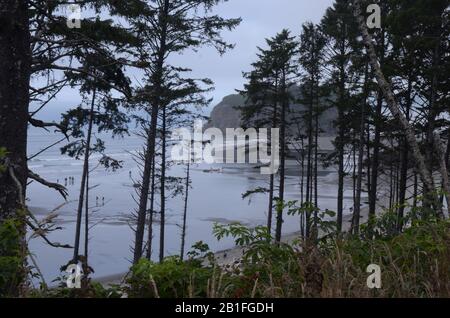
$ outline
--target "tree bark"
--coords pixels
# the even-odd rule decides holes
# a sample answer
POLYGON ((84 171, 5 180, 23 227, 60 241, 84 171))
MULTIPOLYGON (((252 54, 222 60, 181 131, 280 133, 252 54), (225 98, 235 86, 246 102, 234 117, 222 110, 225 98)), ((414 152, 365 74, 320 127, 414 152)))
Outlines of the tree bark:
POLYGON ((318 101, 316 106, 315 115, 314 141, 314 156, 313 177, 314 199, 314 233, 313 237, 314 241, 317 241, 319 233, 318 226, 318 207, 319 209, 318 202, 318 160, 319 126, 319 122, 318 101))
POLYGON ((367 64, 366 62, 365 71, 364 88, 362 104, 361 105, 361 111, 360 136, 358 148, 358 168, 356 184, 356 192, 354 204, 353 228, 352 232, 357 235, 359 234, 360 221, 361 213, 360 214, 361 206, 362 183, 363 175, 364 152, 365 140, 365 128, 366 106, 368 94, 369 72, 368 62, 367 64))
MULTIPOLYGON (((373 151, 372 164, 371 173, 372 171, 371 182, 371 188, 369 194, 369 217, 374 218, 376 214, 376 205, 378 197, 378 179, 380 160, 379 161, 380 153, 381 134, 382 128, 381 126, 382 122, 383 98, 383 93, 380 87, 377 92, 377 101, 375 114, 374 119, 375 133, 373 151)), ((383 64, 385 57, 385 31, 386 30, 382 29, 381 34, 381 42, 380 63, 383 64)))
POLYGON ((151 117, 151 121, 148 133, 144 168, 141 187, 138 212, 137 224, 135 236, 134 252, 133 263, 136 264, 142 256, 143 250, 143 244, 145 228, 145 224, 150 186, 152 163, 155 157, 156 134, 159 110, 161 106, 161 95, 164 71, 164 64, 166 56, 167 47, 166 43, 167 39, 167 30, 168 24, 167 19, 169 12, 169 0, 164 0, 163 9, 161 20, 161 35, 160 46, 157 55, 157 59, 155 67, 155 71, 152 76, 151 80, 153 92, 150 102, 152 103, 151 117))
POLYGON ((442 144, 440 137, 436 134, 435 133, 434 138, 435 151, 439 162, 439 166, 440 172, 442 176, 442 183, 445 199, 446 197, 447 205, 447 211, 449 218, 450 216, 450 194, 449 177, 447 167, 446 152, 443 150, 445 149, 442 144))
POLYGON ((275 178, 274 174, 272 174, 270 175, 269 194, 268 213, 267 218, 267 223, 268 233, 272 233, 273 210, 274 186, 275 178))
MULTIPOLYGON (((400 233, 403 228, 403 224, 404 214, 406 202, 406 195, 408 175, 409 165, 409 149, 408 142, 404 136, 402 141, 403 149, 402 148, 401 162, 400 180, 399 189, 399 204, 400 204, 398 212, 397 229, 400 233)), ((410 118, 410 111, 412 103, 412 97, 411 99, 412 90, 412 81, 410 77, 408 80, 407 98, 406 103, 406 117, 409 122, 410 118)))
POLYGON ((18 210, 23 208, 18 197, 25 197, 26 191, 28 170, 27 163, 27 136, 29 100, 29 92, 31 61, 29 21, 27 1, 21 0, 12 0, 0 2, 0 137, 0 146, 8 151, 7 158, 21 186, 21 191, 8 173, 0 174, 0 224, 7 219, 17 217, 18 210))
POLYGON ((153 230, 153 220, 155 211, 154 211, 155 189, 155 161, 152 161, 151 182, 151 191, 150 206, 149 215, 148 228, 147 247, 147 251, 146 258, 151 261, 152 253, 153 230))
MULTIPOLYGON (((305 177, 304 179, 305 171, 305 158, 304 143, 303 138, 302 136, 301 143, 301 174, 300 179, 301 177, 300 184, 300 191, 301 203, 301 207, 303 207, 305 202, 304 195, 304 187, 305 177)), ((300 226, 301 236, 303 240, 305 237, 305 214, 301 212, 300 221, 300 226)))
POLYGON ((186 229, 187 218, 188 202, 189 193, 190 179, 190 155, 187 163, 186 182, 185 186, 186 190, 184 204, 183 220, 182 231, 181 244, 180 259, 182 260, 184 259, 185 249, 186 229))
POLYGON ((80 241, 81 233, 81 228, 83 207, 86 187, 87 179, 89 171, 89 162, 91 141, 93 126, 94 111, 96 95, 96 91, 94 89, 90 109, 88 129, 86 140, 84 159, 83 169, 79 196, 77 212, 76 229, 75 235, 74 252, 72 261, 75 265, 78 262, 79 258, 80 241))
POLYGON ((379 158, 379 154, 381 138, 381 130, 380 123, 382 115, 382 94, 379 89, 374 121, 375 121, 375 134, 373 144, 373 151, 371 173, 371 184, 369 196, 369 217, 373 218, 375 216, 376 212, 377 193, 378 187, 379 158))
POLYGON ((147 142, 144 167, 140 192, 139 205, 135 238, 134 253, 133 264, 136 264, 142 256, 146 216, 149 192, 150 190, 150 185, 152 166, 154 159, 155 161, 156 127, 157 123, 158 107, 154 105, 152 109, 150 126, 147 133, 147 142))
POLYGON ((282 94, 281 110, 280 131, 281 146, 280 155, 280 177, 279 192, 280 208, 277 209, 277 213, 276 230, 275 241, 280 244, 281 240, 282 233, 283 215, 284 196, 285 186, 285 170, 286 148, 286 118, 287 98, 286 77, 285 72, 282 77, 282 90, 281 88, 282 94))
POLYGON ((85 235, 84 244, 84 249, 85 265, 87 269, 88 267, 88 263, 89 243, 89 189, 90 174, 89 169, 89 162, 88 165, 88 172, 86 178, 86 188, 85 209, 85 230, 84 237, 85 235))
MULTIPOLYGON (((308 205, 312 203, 312 199, 313 195, 312 196, 313 187, 312 189, 313 179, 312 157, 313 145, 313 107, 314 103, 313 100, 314 82, 314 78, 311 78, 310 97, 309 107, 308 112, 308 146, 307 161, 306 194, 306 202, 308 205)), ((306 238, 310 239, 311 231, 311 219, 310 221, 311 216, 308 208, 305 215, 306 219, 306 238)))
MULTIPOLYGON (((267 222, 268 234, 272 234, 273 213, 274 199, 275 177, 273 173, 270 175, 269 194, 268 213, 267 218, 267 222)), ((273 127, 277 127, 277 115, 278 117, 277 108, 277 102, 275 98, 274 102, 272 123, 273 127)), ((278 89, 278 81, 276 78, 275 85, 275 91, 279 90, 278 89)))
POLYGON ((20 296, 20 287, 25 278, 26 254, 26 239, 25 212, 24 214, 28 172, 27 161, 27 132, 29 113, 29 91, 31 68, 30 33, 27 1, 23 0, 0 1, 0 148, 5 148, 7 152, 6 158, 0 159, 0 166, 7 165, 5 173, 0 173, 0 226, 5 221, 13 218, 20 222, 20 237, 17 248, 22 258, 22 264, 17 269, 17 273, 10 290, 10 296, 20 296))
POLYGON ((165 208, 166 198, 165 194, 166 174, 166 110, 163 106, 162 113, 162 148, 161 159, 162 157, 161 164, 161 176, 160 180, 161 184, 160 195, 160 242, 159 261, 162 263, 164 259, 165 233, 165 208))

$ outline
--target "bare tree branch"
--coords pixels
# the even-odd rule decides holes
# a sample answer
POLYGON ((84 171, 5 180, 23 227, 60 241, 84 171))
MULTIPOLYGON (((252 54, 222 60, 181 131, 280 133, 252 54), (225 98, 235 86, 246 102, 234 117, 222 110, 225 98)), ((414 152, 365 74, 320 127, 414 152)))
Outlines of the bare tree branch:
POLYGON ((59 184, 55 183, 50 183, 52 182, 47 181, 35 173, 30 170, 28 172, 28 177, 33 180, 37 181, 39 183, 44 185, 48 187, 56 190, 62 195, 65 200, 67 200, 68 193, 67 189, 63 186, 59 184))
POLYGON ((52 122, 53 123, 50 123, 35 119, 31 117, 29 117, 28 122, 33 126, 38 128, 42 128, 46 129, 48 127, 54 127, 58 129, 64 134, 67 140, 69 140, 69 138, 67 134, 67 129, 60 124, 52 122))

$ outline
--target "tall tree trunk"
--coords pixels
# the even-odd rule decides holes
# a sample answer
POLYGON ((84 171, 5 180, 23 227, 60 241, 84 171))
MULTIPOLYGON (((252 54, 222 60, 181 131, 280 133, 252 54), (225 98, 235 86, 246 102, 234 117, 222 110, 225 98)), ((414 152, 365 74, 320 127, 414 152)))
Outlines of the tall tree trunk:
POLYGON ((190 162, 191 160, 189 155, 187 166, 185 190, 184 210, 183 215, 182 235, 181 236, 181 246, 180 259, 182 260, 184 259, 185 249, 186 229, 187 218, 188 202, 189 193, 190 179, 190 162))
MULTIPOLYGON (((408 179, 409 161, 409 148, 408 143, 406 137, 403 137, 402 143, 401 166, 400 176, 399 193, 399 205, 400 203, 398 213, 397 229, 400 233, 403 228, 403 221, 405 213, 406 197, 407 183, 408 179)), ((405 109, 406 114, 406 118, 409 122, 410 118, 410 114, 412 103, 412 80, 410 75, 408 81, 408 85, 405 109)))
MULTIPOLYGON (((376 208, 378 188, 379 162, 381 140, 382 124, 383 95, 383 91, 380 87, 377 92, 377 101, 375 114, 374 119, 375 134, 374 139, 373 153, 372 162, 372 166, 371 187, 369 195, 369 218, 374 218, 376 213, 376 208)), ((382 66, 385 58, 385 31, 383 28, 381 31, 381 37, 380 62, 382 66)))
POLYGON ((338 101, 338 136, 337 140, 338 166, 338 183, 337 206, 337 231, 341 233, 343 224, 343 209, 344 187, 345 170, 344 167, 345 145, 344 141, 345 137, 344 109, 343 108, 346 102, 345 97, 346 93, 345 84, 345 80, 346 74, 344 61, 342 57, 346 55, 345 45, 346 47, 346 27, 341 26, 342 38, 340 45, 340 56, 341 56, 339 68, 338 101))
POLYGON ((339 126, 339 133, 337 146, 338 158, 338 184, 337 207, 337 228, 338 232, 342 232, 343 218, 343 207, 344 185, 344 178, 345 174, 344 167, 344 143, 345 133, 343 127, 343 112, 339 109, 338 121, 340 122, 339 126))
POLYGON ((167 30, 168 24, 167 19, 169 11, 170 0, 164 0, 164 8, 162 13, 161 24, 162 29, 160 47, 157 54, 157 61, 155 67, 155 71, 151 77, 151 82, 153 86, 153 95, 150 101, 152 104, 151 117, 151 121, 148 134, 144 168, 141 187, 138 212, 137 224, 135 236, 134 252, 133 263, 136 264, 142 256, 143 250, 143 244, 145 228, 145 224, 150 186, 152 163, 155 157, 156 135, 159 109, 161 106, 161 95, 164 72, 164 64, 166 56, 167 46, 167 30))
MULTIPOLYGON (((157 122, 158 109, 157 105, 152 107, 151 121, 150 126, 147 132, 147 142, 144 167, 140 192, 140 196, 135 239, 134 254, 133 263, 136 264, 142 256, 143 242, 145 228, 145 224, 148 200, 148 196, 149 196, 152 166, 155 159, 156 128, 157 122)), ((152 189, 152 196, 153 194, 154 188, 152 189)))
MULTIPOLYGON (((269 194, 268 212, 267 219, 267 223, 268 233, 271 234, 272 232, 273 215, 274 199, 275 177, 273 173, 270 175, 269 194)), ((272 125, 273 127, 277 127, 278 110, 278 105, 276 97, 274 100, 273 111, 272 125)), ((278 91, 278 79, 276 79, 275 82, 275 91, 278 91)), ((272 139, 271 142, 273 142, 272 139)))
POLYGON ((416 172, 414 170, 414 178, 413 195, 413 209, 415 210, 417 208, 418 194, 418 176, 416 172))
POLYGON ((365 138, 366 110, 366 106, 368 95, 369 71, 369 66, 367 62, 365 68, 365 73, 363 93, 363 99, 361 105, 360 134, 359 138, 358 153, 358 167, 356 185, 356 194, 354 203, 353 228, 353 233, 357 235, 359 234, 359 230, 361 213, 361 202, 362 186, 363 172, 364 156, 365 138))
POLYGON ((366 127, 366 146, 367 166, 367 193, 370 194, 371 190, 371 159, 372 161, 371 152, 371 137, 370 128, 371 126, 369 121, 368 120, 366 127))
POLYGON ((445 158, 447 167, 448 170, 450 167, 450 129, 449 127, 447 134, 448 134, 447 139, 447 149, 445 154, 445 158))
POLYGON ((378 187, 379 160, 379 156, 381 137, 381 129, 382 107, 382 102, 383 102, 381 89, 380 91, 379 89, 378 94, 376 109, 374 118, 375 134, 373 144, 373 151, 371 173, 371 186, 369 196, 369 217, 374 219, 376 212, 377 195, 378 187))
MULTIPOLYGON (((301 143, 301 172, 300 189, 301 205, 303 208, 305 201, 304 194, 305 174, 305 154, 303 137, 302 136, 301 143)), ((303 240, 305 237, 305 214, 301 212, 300 220, 300 224, 301 236, 303 240)))
POLYGON ((161 184, 160 195, 160 240, 159 261, 162 263, 164 259, 165 237, 165 208, 166 198, 165 194, 166 174, 166 110, 163 106, 162 113, 162 142, 161 165, 161 176, 160 180, 161 184))
MULTIPOLYGON (((318 100, 316 100, 316 106, 314 114, 315 121, 314 126, 314 157, 313 176, 314 198, 314 233, 313 238, 315 242, 318 238, 318 210, 319 206, 318 201, 318 154, 319 132, 319 119, 318 100)), ((317 98, 317 93, 316 96, 317 98)))
MULTIPOLYGON (((448 134, 447 139, 447 147, 445 151, 445 158, 444 158, 446 166, 447 172, 449 171, 450 167, 450 129, 448 129, 447 134, 448 134)), ((441 194, 441 202, 443 202, 445 196, 445 192, 442 196, 441 194)), ((442 180, 443 190, 444 188, 444 183, 445 181, 443 176, 442 180)), ((450 204, 449 202, 448 202, 447 203, 449 206, 450 204)), ((447 175, 448 177, 448 172, 447 175)), ((449 216, 450 218, 450 213, 449 216)))
POLYGON ((275 178, 274 174, 272 174, 270 175, 269 194, 268 213, 267 218, 267 225, 268 233, 272 233, 272 229, 273 209, 274 189, 275 178))
POLYGON ((424 186, 425 198, 426 201, 431 202, 436 209, 436 214, 440 217, 442 217, 442 209, 438 209, 440 205, 439 200, 434 192, 435 188, 433 179, 426 166, 425 161, 415 136, 415 132, 407 120, 405 116, 401 111, 394 94, 389 83, 386 79, 381 69, 376 53, 372 38, 368 31, 364 18, 361 12, 361 0, 353 0, 355 5, 355 13, 367 52, 369 56, 371 65, 375 73, 377 81, 383 93, 387 103, 387 105, 393 115, 399 123, 401 127, 405 132, 416 166, 417 171, 420 176, 424 186))
POLYGON ((0 100, 0 146, 8 151, 7 158, 22 188, 21 194, 16 184, 8 173, 0 174, 0 222, 6 219, 17 216, 17 210, 23 208, 18 200, 19 196, 25 197, 27 181, 27 136, 29 100, 29 91, 31 60, 29 22, 27 1, 21 0, 1 1, 0 6, 0 100))
POLYGON ((356 193, 357 175, 357 158, 356 160, 357 147, 356 136, 357 138, 356 130, 356 128, 353 132, 352 141, 352 179, 353 183, 352 188, 352 197, 353 203, 356 199, 356 193))
POLYGON ((82 289, 85 290, 88 288, 89 282, 90 268, 88 264, 89 242, 89 181, 90 177, 89 164, 88 162, 86 179, 85 200, 85 212, 84 245, 84 257, 82 260, 82 264, 83 276, 81 282, 82 289))
POLYGON ((390 155, 390 165, 389 184, 389 210, 392 210, 393 205, 394 201, 394 191, 395 193, 394 186, 395 188, 394 181, 394 173, 395 175, 394 166, 394 159, 393 155, 390 155))
POLYGON ((149 215, 148 228, 147 247, 147 251, 146 258, 151 261, 152 252, 153 230, 153 220, 155 212, 154 210, 155 192, 155 181, 156 183, 155 174, 155 160, 152 161, 151 180, 151 191, 150 206, 149 215))
MULTIPOLYGON (((18 212, 24 209, 24 200, 26 193, 28 171, 27 162, 27 131, 28 123, 30 71, 31 65, 30 39, 28 1, 22 0, 0 1, 0 128, 0 148, 4 148, 8 151, 6 159, 0 160, 0 165, 8 165, 6 172, 0 174, 0 226, 6 220, 12 218, 21 219, 21 236, 19 250, 26 251, 25 233, 26 229, 24 221, 19 216, 24 214, 18 212), (14 171, 14 178, 9 172, 14 171)), ((17 268, 17 278, 11 287, 11 296, 19 296, 19 287, 25 277, 23 268, 17 268)), ((23 258, 23 265, 25 265, 25 253, 21 253, 23 258)))
POLYGON ((319 155, 318 151, 319 145, 319 113, 317 108, 316 107, 315 120, 315 132, 314 153, 314 200, 314 204, 317 209, 318 207, 318 165, 319 155))
POLYGON ((87 166, 88 172, 86 178, 86 185, 85 206, 85 218, 84 249, 84 258, 85 256, 84 262, 87 270, 88 266, 88 262, 89 244, 89 189, 90 174, 89 167, 89 161, 88 164, 88 168, 87 166))
POLYGON ((94 115, 94 111, 96 95, 96 91, 94 88, 90 110, 88 128, 86 140, 84 159, 83 170, 81 180, 80 192, 79 195, 77 212, 76 227, 74 249, 73 257, 72 261, 75 265, 78 262, 79 258, 80 241, 81 231, 82 216, 85 193, 88 173, 89 173, 89 162, 91 142, 93 126, 94 115))
POLYGON ((395 163, 395 202, 398 206, 399 200, 399 193, 400 175, 400 169, 398 159, 395 163))
POLYGON ((446 196, 447 206, 447 211, 449 218, 450 216, 450 194, 449 177, 447 167, 446 152, 443 151, 444 147, 442 146, 442 142, 440 138, 436 133, 434 137, 435 152, 438 159, 440 172, 442 177, 442 182, 444 194, 445 198, 446 196))
MULTIPOLYGON (((428 142, 436 155, 442 180, 442 185, 444 192, 444 196, 446 197, 448 212, 450 217, 450 190, 449 177, 447 167, 447 162, 446 151, 439 136, 435 132, 435 122, 439 112, 436 107, 437 97, 438 74, 437 69, 441 62, 440 45, 440 41, 436 43, 433 55, 433 66, 432 81, 430 99, 430 108, 429 113, 427 135, 428 142)), ((430 174, 433 174, 432 156, 430 160, 430 174)))
POLYGON ((276 232, 275 239, 277 243, 281 242, 282 231, 283 217, 284 194, 285 188, 285 172, 286 150, 286 108, 288 107, 287 102, 287 98, 286 75, 283 73, 282 80, 281 88, 282 94, 281 110, 280 131, 281 146, 280 157, 280 175, 279 196, 280 204, 277 210, 276 232))
MULTIPOLYGON (((433 71, 431 77, 431 81, 429 99, 429 105, 427 117, 426 130, 426 139, 429 149, 435 149, 438 151, 437 147, 440 147, 441 143, 440 142, 438 146, 434 143, 435 139, 434 133, 436 128, 436 118, 439 112, 438 107, 436 107, 437 93, 438 76, 436 69, 440 61, 439 47, 439 43, 438 41, 433 52, 432 63, 433 71)), ((431 175, 433 174, 435 160, 433 160, 435 152, 431 151, 432 152, 426 152, 425 155, 428 170, 431 175)), ((436 158, 439 160, 441 158, 436 158)))
MULTIPOLYGON (((308 113, 308 141, 307 164, 306 189, 306 198, 305 202, 309 205, 312 204, 313 198, 312 189, 313 179, 313 164, 312 159, 313 145, 314 141, 313 138, 314 134, 313 129, 313 115, 314 101, 313 97, 314 93, 314 79, 312 76, 310 86, 310 97, 308 113)), ((306 238, 310 239, 311 231, 311 216, 308 208, 305 213, 306 225, 306 238)))

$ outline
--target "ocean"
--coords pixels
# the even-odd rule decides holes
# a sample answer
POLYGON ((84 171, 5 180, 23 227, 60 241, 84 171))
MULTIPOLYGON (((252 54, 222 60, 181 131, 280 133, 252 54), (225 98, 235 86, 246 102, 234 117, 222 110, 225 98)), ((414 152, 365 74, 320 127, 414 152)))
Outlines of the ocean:
MULTIPOLYGON (((100 167, 91 172, 89 198, 91 209, 90 213, 89 258, 90 265, 94 270, 93 278, 100 278, 125 272, 129 269, 132 256, 131 248, 134 239, 132 214, 137 207, 134 182, 139 180, 139 169, 132 155, 143 148, 144 140, 132 133, 127 137, 114 139, 108 136, 99 136, 106 144, 106 154, 123 162, 123 168, 113 172, 100 167)), ((191 167, 192 186, 190 190, 188 208, 186 245, 187 251, 195 242, 202 241, 208 244, 213 252, 234 247, 232 239, 225 239, 219 242, 213 236, 212 229, 215 222, 224 224, 238 222, 249 226, 266 225, 266 219, 268 200, 265 195, 255 195, 250 199, 242 199, 242 194, 251 189, 268 185, 268 176, 261 175, 258 169, 241 164, 231 165, 218 165, 196 164, 191 167)), ((55 224, 63 229, 52 232, 48 238, 55 242, 73 245, 75 233, 76 210, 82 171, 82 160, 77 160, 61 154, 60 148, 64 145, 64 141, 29 161, 29 168, 47 180, 63 184, 73 176, 74 185, 67 181, 69 196, 66 201, 55 191, 32 181, 27 190, 27 204, 39 220, 57 208, 58 216, 55 224)), ((61 275, 60 267, 69 261, 73 253, 71 249, 53 248, 37 237, 30 239, 29 246, 44 276, 48 283, 61 275)), ((184 195, 174 196, 169 192, 167 196, 166 229, 165 247, 167 255, 179 255, 180 243, 184 195)), ((319 178, 319 200, 321 209, 336 210, 337 176, 335 169, 329 167, 321 172, 319 178)), ((29 134, 28 149, 29 157, 62 138, 60 134, 32 129, 29 134)), ((286 186, 286 196, 288 200, 300 200, 300 168, 293 162, 288 163, 286 186)), ((299 231, 300 226, 299 216, 284 216, 283 233, 288 234, 299 231)), ((159 241, 159 223, 156 215, 153 241, 154 259, 158 259, 159 241)), ((168 172, 169 176, 185 177, 185 165, 173 165, 168 172)), ((352 190, 348 187, 345 192, 345 213, 350 213, 352 190)), ((92 155, 90 162, 91 169, 98 164, 99 155, 92 155)))

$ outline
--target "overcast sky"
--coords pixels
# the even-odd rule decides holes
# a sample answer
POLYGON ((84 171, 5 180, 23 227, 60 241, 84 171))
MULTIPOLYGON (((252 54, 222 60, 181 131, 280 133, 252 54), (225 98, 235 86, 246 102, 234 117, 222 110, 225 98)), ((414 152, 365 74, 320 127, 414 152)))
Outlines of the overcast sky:
MULTIPOLYGON (((213 101, 211 108, 219 102, 227 95, 235 93, 235 89, 242 89, 244 81, 241 72, 250 70, 250 64, 255 61, 258 46, 264 47, 266 38, 274 36, 284 28, 291 30, 292 34, 298 36, 303 23, 309 21, 318 23, 325 12, 326 8, 332 5, 333 0, 229 0, 228 2, 220 4, 215 11, 222 16, 228 18, 241 17, 243 21, 234 31, 224 33, 224 37, 227 41, 236 45, 234 49, 221 57, 211 48, 205 48, 195 53, 188 52, 181 56, 176 56, 172 59, 177 66, 189 67, 193 70, 192 77, 201 78, 211 78, 215 84, 215 89, 212 93, 213 101)), ((64 90, 56 101, 39 115, 46 119, 57 119, 62 111, 79 103, 79 93, 75 90, 64 90)))

